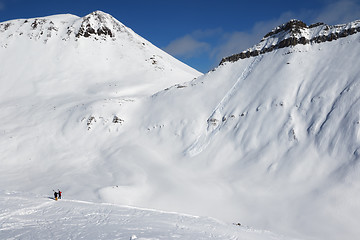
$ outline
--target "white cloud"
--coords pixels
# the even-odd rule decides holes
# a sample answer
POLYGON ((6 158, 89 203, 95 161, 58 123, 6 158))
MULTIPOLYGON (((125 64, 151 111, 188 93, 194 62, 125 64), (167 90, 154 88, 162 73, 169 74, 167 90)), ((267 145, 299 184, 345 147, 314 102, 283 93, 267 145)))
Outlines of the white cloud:
POLYGON ((214 29, 198 30, 194 31, 191 35, 198 39, 203 38, 211 38, 218 35, 223 33, 223 30, 220 28, 216 28, 214 29))
POLYGON ((356 20, 360 18, 360 5, 359 1, 349 0, 341 0, 339 1, 333 2, 326 6, 318 15, 315 19, 316 22, 323 22, 327 24, 335 24, 348 23, 348 22, 356 20))
POLYGON ((165 51, 174 56, 181 57, 193 57, 198 55, 202 53, 210 48, 210 46, 208 43, 197 40, 194 36, 190 35, 185 35, 185 36, 174 40, 167 46, 164 49, 165 51))
POLYGON ((222 36, 222 43, 217 46, 214 47, 210 55, 211 57, 215 57, 219 62, 221 58, 243 51, 253 45, 258 40, 256 36, 254 35, 243 32, 233 32, 231 33, 227 33, 222 36))

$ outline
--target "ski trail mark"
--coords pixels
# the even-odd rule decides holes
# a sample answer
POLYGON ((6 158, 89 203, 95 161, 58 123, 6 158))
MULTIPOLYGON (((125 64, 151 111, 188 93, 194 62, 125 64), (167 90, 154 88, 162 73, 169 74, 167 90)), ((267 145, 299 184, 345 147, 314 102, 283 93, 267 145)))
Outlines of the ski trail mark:
POLYGON ((232 86, 227 92, 218 104, 214 109, 211 114, 207 121, 208 126, 206 132, 200 135, 191 146, 187 149, 185 153, 191 157, 195 156, 202 152, 209 144, 214 136, 218 133, 221 128, 223 124, 222 118, 223 116, 222 112, 224 108, 236 92, 239 86, 252 72, 255 67, 262 59, 263 55, 255 57, 253 61, 244 69, 240 76, 235 82, 232 86))
POLYGON ((261 56, 256 57, 244 70, 241 75, 230 89, 225 95, 223 98, 218 104, 213 111, 209 119, 213 118, 212 117, 217 115, 216 113, 221 111, 226 105, 234 94, 235 94, 237 89, 238 89, 240 83, 248 77, 253 70, 256 65, 260 62, 263 57, 263 55, 259 55, 261 56))

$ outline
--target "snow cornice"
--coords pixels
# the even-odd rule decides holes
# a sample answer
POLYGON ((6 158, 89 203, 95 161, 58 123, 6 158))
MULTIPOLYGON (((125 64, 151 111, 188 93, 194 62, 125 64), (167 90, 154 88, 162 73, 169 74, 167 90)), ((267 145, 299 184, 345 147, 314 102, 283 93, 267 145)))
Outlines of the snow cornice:
POLYGON ((355 21, 347 24, 336 25, 332 26, 321 23, 312 24, 308 26, 303 22, 299 20, 290 20, 290 21, 274 29, 263 37, 259 44, 240 53, 223 58, 220 65, 226 62, 234 62, 243 59, 253 57, 273 51, 277 49, 299 45, 316 44, 335 40, 349 36, 360 32, 360 20, 355 21))

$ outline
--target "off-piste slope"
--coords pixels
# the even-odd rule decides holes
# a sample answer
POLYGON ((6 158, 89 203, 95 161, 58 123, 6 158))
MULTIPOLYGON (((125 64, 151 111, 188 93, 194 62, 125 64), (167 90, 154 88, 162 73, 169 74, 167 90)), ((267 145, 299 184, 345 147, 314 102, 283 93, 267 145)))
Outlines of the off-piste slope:
POLYGON ((171 148, 181 156, 173 164, 176 168, 187 169, 189 185, 198 187, 190 197, 203 200, 197 210, 228 219, 239 217, 260 228, 268 228, 287 233, 301 233, 303 237, 319 239, 355 238, 360 233, 356 225, 360 215, 359 188, 360 107, 359 102, 360 66, 360 36, 357 32, 359 21, 347 24, 327 27, 331 34, 349 32, 353 34, 323 42, 307 41, 295 43, 283 48, 276 45, 293 33, 299 38, 321 39, 326 25, 319 25, 302 29, 277 28, 258 45, 250 49, 257 49, 258 54, 243 58, 225 58, 220 66, 213 71, 188 83, 172 87, 153 96, 142 111, 149 110, 142 124, 147 127, 149 138, 157 138, 158 149, 171 148), (273 42, 272 51, 261 51, 269 48, 273 42), (171 112, 167 106, 171 102, 171 112))
POLYGON ((64 199, 56 201, 48 197, 21 193, 0 191, 0 220, 1 224, 0 233, 0 239, 100 239, 109 240, 113 239, 136 240, 141 240, 198 239, 215 239, 234 240, 239 239, 260 240, 282 240, 289 239, 272 233, 268 231, 260 231, 244 226, 224 223, 208 217, 199 217, 181 214, 109 204, 95 203, 64 199))
POLYGON ((359 34, 348 27, 357 28, 358 22, 338 26, 331 31, 346 30, 352 34, 329 41, 302 41, 281 48, 279 44, 290 37, 321 37, 325 26, 306 27, 298 32, 297 28, 281 27, 273 30, 260 45, 253 46, 259 53, 223 62, 217 69, 203 76, 157 49, 122 25, 111 26, 113 19, 99 11, 83 18, 67 15, 49 17, 44 26, 37 24, 35 19, 2 23, 0 28, 1 36, 0 63, 5 72, 1 75, 0 130, 0 188, 45 194, 57 187, 72 199, 133 205, 219 218, 306 239, 353 239, 359 235, 357 220, 360 215, 359 192, 359 103, 359 34), (50 30, 51 20, 58 30, 50 30))
POLYGON ((131 125, 126 116, 131 112, 125 110, 140 98, 151 95, 165 88, 184 81, 188 81, 202 74, 175 59, 138 35, 108 14, 98 11, 83 17, 71 15, 59 15, 40 18, 14 20, 0 23, 0 62, 1 70, 0 83, 1 135, 0 140, 2 188, 17 189, 41 188, 59 184, 81 196, 81 190, 87 196, 94 196, 94 190, 105 186, 100 179, 112 179, 112 168, 119 170, 111 164, 104 164, 103 160, 108 159, 113 144, 122 146, 119 140, 130 141, 119 137, 125 123, 131 125), (116 143, 106 142, 112 133, 116 143), (100 133, 91 133, 95 125, 100 133), (91 191, 83 190, 84 186, 90 187, 91 191), (93 181, 88 176, 94 176, 93 181))

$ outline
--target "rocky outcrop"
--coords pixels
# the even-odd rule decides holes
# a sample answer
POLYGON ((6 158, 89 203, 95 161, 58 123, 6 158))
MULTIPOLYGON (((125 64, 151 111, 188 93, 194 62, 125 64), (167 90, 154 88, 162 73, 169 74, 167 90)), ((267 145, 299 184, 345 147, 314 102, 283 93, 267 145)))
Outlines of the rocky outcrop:
POLYGON ((298 45, 315 44, 335 40, 349 36, 360 32, 360 21, 356 21, 348 24, 331 26, 322 23, 318 23, 307 26, 304 22, 297 20, 292 20, 287 23, 280 26, 265 35, 259 44, 254 46, 254 47, 242 52, 222 59, 220 65, 226 62, 234 62, 239 60, 256 56, 270 52, 279 49, 298 45))
POLYGON ((105 36, 107 35, 111 37, 113 37, 113 33, 111 31, 108 27, 104 26, 101 27, 96 30, 93 28, 92 28, 90 24, 89 24, 84 27, 83 25, 79 30, 79 31, 76 35, 76 37, 84 36, 85 37, 89 37, 92 35, 100 35, 98 36, 105 35, 105 36))
POLYGON ((78 38, 82 36, 85 37, 89 37, 93 35, 115 37, 115 32, 121 30, 119 24, 115 22, 115 20, 109 15, 100 11, 96 11, 84 17, 80 27, 77 33, 76 32, 76 37, 78 38))
POLYGON ((307 25, 303 22, 299 20, 290 20, 289 22, 278 27, 273 30, 265 35, 263 39, 270 37, 277 34, 281 32, 290 32, 291 34, 300 33, 301 33, 301 29, 306 28, 307 28, 307 25))

